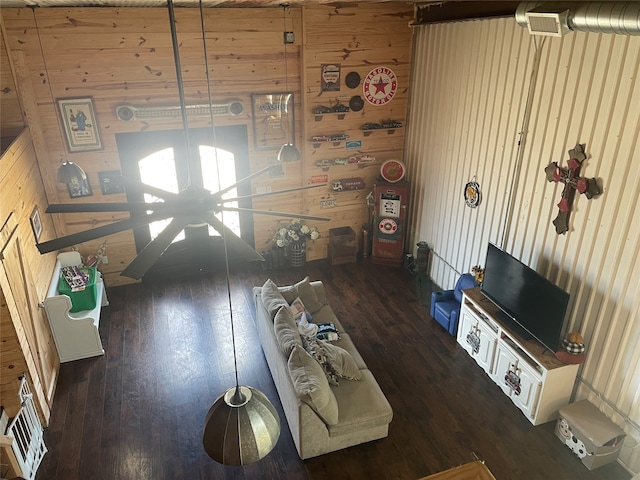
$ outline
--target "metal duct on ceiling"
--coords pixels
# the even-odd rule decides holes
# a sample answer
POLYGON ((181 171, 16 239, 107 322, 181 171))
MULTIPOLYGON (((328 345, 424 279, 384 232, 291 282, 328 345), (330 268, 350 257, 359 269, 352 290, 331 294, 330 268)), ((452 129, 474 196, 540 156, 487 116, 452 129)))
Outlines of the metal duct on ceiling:
POLYGON ((547 6, 550 13, 554 13, 563 10, 569 10, 567 21, 567 27, 573 31, 579 31, 640 36, 640 2, 568 2, 564 3, 556 2, 551 3, 539 2, 524 2, 518 5, 515 16, 516 22, 523 27, 527 27, 526 13, 534 9, 539 12, 544 11, 547 6))

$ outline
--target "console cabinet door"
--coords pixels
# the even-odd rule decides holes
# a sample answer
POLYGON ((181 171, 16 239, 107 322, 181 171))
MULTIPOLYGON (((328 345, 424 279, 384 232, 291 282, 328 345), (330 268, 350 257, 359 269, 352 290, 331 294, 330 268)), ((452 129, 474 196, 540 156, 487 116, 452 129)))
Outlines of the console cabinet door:
POLYGON ((461 309, 461 320, 458 331, 458 342, 475 360, 483 369, 486 373, 490 375, 492 370, 495 348, 497 341, 497 335, 490 327, 476 317, 466 309, 461 309))
POLYGON ((538 402, 539 394, 542 384, 540 376, 526 362, 521 359, 502 342, 500 342, 497 347, 496 362, 492 377, 494 381, 498 384, 505 394, 509 396, 516 406, 526 415, 531 418, 534 418, 538 402))

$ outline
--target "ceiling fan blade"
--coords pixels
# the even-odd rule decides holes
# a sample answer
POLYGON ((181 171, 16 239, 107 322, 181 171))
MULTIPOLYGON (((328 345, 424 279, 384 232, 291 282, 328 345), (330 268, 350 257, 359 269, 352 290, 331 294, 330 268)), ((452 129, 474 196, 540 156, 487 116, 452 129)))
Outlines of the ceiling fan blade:
POLYGON ((174 218, 164 229, 159 235, 146 245, 143 249, 129 265, 119 274, 137 280, 141 279, 144 275, 170 245, 177 235, 184 229, 187 224, 188 219, 182 218, 174 218))
POLYGON ((153 210, 153 204, 149 204, 142 202, 113 202, 111 203, 94 203, 60 204, 50 204, 45 211, 45 213, 74 213, 93 212, 97 213, 122 211, 131 212, 136 212, 148 210, 153 210))
POLYGON ((309 220, 324 221, 328 221, 331 219, 327 217, 314 216, 302 214, 298 214, 283 212, 278 212, 266 210, 259 210, 247 208, 233 207, 223 206, 221 210, 229 211, 248 212, 258 214, 277 216, 291 218, 296 218, 309 220))
POLYGON ((327 186, 325 182, 324 184, 317 184, 305 186, 297 187, 275 191, 254 194, 228 199, 223 199, 221 203, 227 203, 240 200, 260 197, 280 194, 284 193, 288 193, 310 189, 327 186))
POLYGON ((269 166, 239 180, 235 183, 215 193, 215 195, 219 198, 226 193, 234 189, 240 184, 257 177, 267 172, 273 168, 273 166, 269 166))
POLYGON ((203 215, 207 222, 219 233, 225 236, 229 250, 241 256, 248 261, 264 261, 264 257, 242 239, 235 234, 231 229, 227 227, 216 217, 210 212, 203 215))
POLYGON ((168 200, 172 198, 175 198, 178 194, 156 187, 140 182, 133 182, 123 177, 120 177, 125 187, 129 191, 137 191, 143 193, 147 193, 156 197, 164 200, 168 200))
POLYGON ((52 240, 36 244, 36 246, 41 254, 48 253, 75 245, 120 232, 129 229, 138 227, 171 216, 164 213, 154 213, 143 216, 127 219, 80 232, 75 233, 52 240))
POLYGON ((171 192, 155 187, 146 184, 140 183, 137 188, 142 192, 149 194, 162 199, 166 201, 177 197, 178 194, 171 192))

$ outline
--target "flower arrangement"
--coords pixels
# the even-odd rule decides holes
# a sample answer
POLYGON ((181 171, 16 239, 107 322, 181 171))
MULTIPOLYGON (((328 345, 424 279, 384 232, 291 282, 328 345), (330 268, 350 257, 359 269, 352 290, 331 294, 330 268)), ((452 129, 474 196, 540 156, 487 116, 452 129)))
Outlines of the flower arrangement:
POLYGON ((272 239, 277 247, 283 248, 293 244, 302 244, 306 242, 306 240, 314 240, 320 237, 320 235, 316 227, 311 227, 305 224, 303 220, 299 219, 295 219, 286 225, 281 223, 272 239))
POLYGON ((475 265, 477 266, 472 267, 471 272, 474 275, 476 283, 477 284, 481 286, 484 278, 484 269, 479 265, 475 265))

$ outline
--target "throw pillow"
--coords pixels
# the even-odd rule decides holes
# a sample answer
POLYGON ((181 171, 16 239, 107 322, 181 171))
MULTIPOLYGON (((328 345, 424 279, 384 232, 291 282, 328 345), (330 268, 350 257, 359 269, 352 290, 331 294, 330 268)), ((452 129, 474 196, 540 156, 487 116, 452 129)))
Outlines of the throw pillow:
POLYGON ((282 305, 288 306, 288 304, 280 292, 277 285, 269 278, 264 284, 261 290, 261 299, 271 318, 273 320, 278 310, 282 305))
POLYGON ((341 347, 319 339, 317 337, 301 335, 302 345, 305 350, 321 365, 327 376, 328 382, 335 386, 339 386, 338 378, 342 378, 350 380, 362 380, 363 376, 354 358, 348 351, 341 347))
POLYGON ((303 346, 306 352, 314 358, 322 368, 330 385, 339 386, 339 376, 333 367, 322 345, 318 342, 321 342, 313 336, 301 336, 303 346))
POLYGON ((337 401, 320 366, 301 346, 295 346, 291 353, 288 362, 289 373, 297 396, 306 403, 329 425, 337 425, 339 414, 337 401))
POLYGON ((282 295, 288 303, 293 303, 298 296, 307 308, 305 309, 312 314, 319 310, 325 303, 320 302, 316 293, 310 282, 310 277, 308 276, 294 285, 280 288, 282 295))
POLYGON ((350 380, 363 380, 363 375, 352 356, 348 351, 337 345, 332 344, 326 341, 319 340, 322 345, 326 355, 334 370, 339 377, 350 380))
POLYGON ((288 358, 296 345, 302 345, 301 339, 294 319, 287 307, 282 306, 275 315, 274 322, 274 330, 277 342, 281 352, 288 358))

